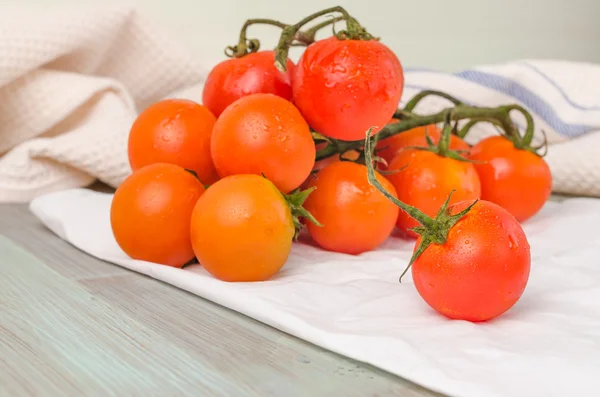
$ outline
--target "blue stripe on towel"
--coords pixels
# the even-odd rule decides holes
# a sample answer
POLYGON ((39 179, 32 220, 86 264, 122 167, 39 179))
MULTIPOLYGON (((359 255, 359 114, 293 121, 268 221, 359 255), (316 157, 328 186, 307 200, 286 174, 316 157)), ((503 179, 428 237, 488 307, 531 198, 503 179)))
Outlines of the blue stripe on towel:
POLYGON ((535 113, 547 123, 553 130, 562 135, 573 137, 582 135, 593 130, 597 130, 598 126, 585 125, 581 124, 568 124, 562 121, 548 104, 538 96, 526 88, 512 80, 497 75, 476 71, 468 70, 453 75, 458 77, 498 91, 515 98, 523 104, 527 108, 535 113))
POLYGON ((568 103, 575 108, 581 110, 586 111, 590 110, 591 111, 596 111, 600 110, 600 106, 592 106, 588 107, 580 105, 571 100, 560 86, 552 79, 548 75, 544 73, 533 65, 527 62, 521 62, 520 65, 528 68, 538 75, 544 79, 555 88, 568 103))

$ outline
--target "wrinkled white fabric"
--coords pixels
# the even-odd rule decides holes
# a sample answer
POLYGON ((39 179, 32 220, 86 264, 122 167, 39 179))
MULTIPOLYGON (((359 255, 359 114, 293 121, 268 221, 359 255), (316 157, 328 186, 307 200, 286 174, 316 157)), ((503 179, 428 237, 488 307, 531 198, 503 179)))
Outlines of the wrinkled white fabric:
POLYGON ((111 233, 109 212, 112 195, 93 192, 85 189, 75 189, 46 195, 33 200, 29 207, 37 217, 56 234, 80 249, 96 257, 153 277, 208 299, 327 349, 376 366, 438 392, 457 397, 534 397, 596 396, 600 388, 600 231, 600 200, 587 198, 570 199, 562 203, 548 202, 540 213, 523 225, 531 246, 532 267, 528 286, 520 301, 509 311, 495 320, 478 324, 447 319, 430 309, 418 295, 409 274, 398 284, 398 277, 410 258, 413 242, 392 237, 378 250, 355 256, 326 252, 307 244, 294 243, 289 261, 275 279, 258 283, 225 283, 214 279, 199 265, 178 269, 130 259, 120 250, 111 233))

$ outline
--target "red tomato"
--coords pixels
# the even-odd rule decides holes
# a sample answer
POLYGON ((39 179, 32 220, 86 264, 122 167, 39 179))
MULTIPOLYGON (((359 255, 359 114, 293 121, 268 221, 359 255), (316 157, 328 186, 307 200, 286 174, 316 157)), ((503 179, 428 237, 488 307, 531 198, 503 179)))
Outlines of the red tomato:
POLYGON ((288 193, 298 187, 309 175, 315 163, 316 150, 308 125, 298 110, 292 103, 272 94, 255 94, 239 99, 226 109, 219 118, 214 128, 211 145, 212 156, 219 175, 223 177, 238 174, 263 174, 274 183, 276 187, 284 193, 288 193))
POLYGON ((284 197, 269 180, 261 176, 253 175, 234 175, 222 179, 207 189, 195 206, 191 219, 191 238, 195 254, 199 262, 210 274, 223 281, 236 282, 265 281, 270 278, 283 267, 290 253, 295 228, 290 208, 284 197))
POLYGON ((160 101, 148 107, 137 117, 130 130, 128 145, 128 154, 131 167, 134 171, 150 164, 159 163, 171 163, 196 172, 200 180, 206 184, 210 184, 217 180, 218 176, 213 164, 210 152, 210 143, 212 131, 216 118, 207 108, 192 101, 180 99, 169 99, 160 101))
MULTIPOLYGON (((309 184, 317 188, 309 196, 304 206, 323 226, 318 226, 312 223, 307 222, 307 231, 317 244, 326 250, 350 254, 359 254, 363 252, 373 250, 386 240, 393 230, 399 209, 368 182, 366 166, 346 161, 339 161, 326 165, 309 184)), ((377 178, 388 191, 395 195, 395 190, 391 183, 384 177, 377 173, 377 178)))
POLYGON ((315 42, 307 47, 300 59, 293 78, 293 100, 311 127, 325 136, 342 140, 364 140, 368 129, 372 127, 383 127, 392 117, 397 108, 404 86, 404 78, 402 66, 393 52, 381 42, 374 40, 340 40, 334 37, 315 42))
MULTIPOLYGON (((441 130, 435 125, 428 125, 430 126, 418 127, 405 131, 391 137, 382 140, 377 143, 377 155, 385 160, 389 164, 400 150, 410 146, 427 147, 426 133, 430 137, 434 144, 438 143, 441 136, 441 130)), ((469 145, 456 135, 451 135, 449 147, 452 150, 469 150, 469 145)), ((398 120, 392 119, 393 122, 398 120)))
POLYGON ((202 184, 191 174, 179 166, 163 163, 155 163, 133 172, 117 189, 112 200, 110 214, 111 227, 116 241, 123 251, 131 258, 176 267, 180 267, 194 258, 190 236, 190 222, 192 211, 196 202, 205 190, 202 184))
MULTIPOLYGON (((416 207, 433 218, 452 190, 456 191, 452 194, 451 204, 466 200, 480 199, 481 189, 479 178, 473 164, 441 156, 429 151, 409 149, 398 153, 389 166, 389 170, 400 170, 387 176, 396 189, 398 198, 409 205, 416 207)), ((409 229, 420 225, 404 211, 400 211, 397 221, 397 225, 400 231, 411 237, 418 237, 415 233, 409 229)))
MULTIPOLYGON (((474 205, 469 212, 450 229, 445 243, 441 245, 431 244, 412 264, 412 277, 418 293, 433 309, 450 318, 471 321, 483 321, 491 319, 507 311, 520 299, 528 281, 530 270, 530 247, 525 234, 516 219, 508 212, 496 204, 481 200, 474 205)), ((451 210, 454 215, 465 209, 473 201, 457 203, 451 210)))
POLYGON ((290 101, 292 97, 291 77, 295 66, 291 60, 287 61, 287 69, 285 73, 280 72, 274 65, 274 51, 261 51, 246 55, 240 58, 234 58, 226 60, 216 65, 208 75, 203 92, 203 104, 209 108, 217 117, 232 103, 242 97, 256 93, 272 93, 290 101))
POLYGON ((515 148, 512 142, 503 136, 492 136, 481 141, 471 149, 470 159, 485 163, 476 163, 475 167, 480 177, 482 190, 481 198, 496 203, 510 212, 520 222, 525 221, 538 212, 549 198, 552 188, 552 177, 549 167, 542 157, 528 151, 515 148))

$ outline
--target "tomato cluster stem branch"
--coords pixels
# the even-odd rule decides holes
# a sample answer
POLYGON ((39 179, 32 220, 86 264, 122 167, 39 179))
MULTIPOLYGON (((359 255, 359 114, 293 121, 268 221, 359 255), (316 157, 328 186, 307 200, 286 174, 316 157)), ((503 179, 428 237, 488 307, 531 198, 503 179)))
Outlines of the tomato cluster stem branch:
POLYGON ((333 25, 337 22, 344 20, 344 16, 340 16, 327 20, 316 25, 305 31, 298 30, 293 39, 301 45, 308 46, 316 41, 316 34, 322 29, 328 26, 333 25))
POLYGON ((405 105, 404 110, 406 112, 412 112, 417 105, 420 101, 429 96, 435 96, 443 98, 448 100, 456 106, 464 104, 461 101, 450 95, 441 91, 431 90, 424 90, 416 95, 405 105))
MULTIPOLYGON (((419 115, 413 114, 413 117, 402 120, 398 122, 389 124, 380 130, 376 135, 377 140, 382 140, 414 128, 435 124, 442 123, 449 119, 452 121, 457 121, 467 119, 485 119, 494 120, 504 131, 509 136, 517 135, 517 130, 509 114, 510 110, 514 110, 513 105, 505 106, 500 106, 495 108, 481 107, 475 107, 461 104, 452 108, 448 108, 434 114, 428 115, 419 115)), ((356 150, 361 148, 364 144, 363 140, 349 141, 330 140, 332 141, 326 146, 317 152, 316 159, 318 161, 349 150, 356 150)))
POLYGON ((250 53, 258 51, 260 47, 260 43, 258 39, 247 40, 247 31, 250 26, 257 24, 270 25, 283 29, 289 25, 275 20, 259 18, 256 19, 248 19, 243 25, 240 32, 238 43, 236 46, 230 46, 226 48, 225 53, 228 57, 233 57, 237 58, 242 57, 250 53))
MULTIPOLYGON (((337 33, 336 37, 368 39, 372 38, 360 24, 341 6, 335 6, 319 11, 304 18, 294 25, 287 26, 283 29, 277 46, 275 60, 275 65, 280 71, 285 72, 289 49, 301 28, 315 19, 327 14, 334 13, 338 13, 342 14, 340 20, 346 21, 346 31, 337 33)), ((334 23, 330 21, 328 23, 334 23)))
POLYGON ((413 207, 401 201, 385 189, 381 183, 377 179, 375 175, 375 170, 373 166, 372 147, 372 137, 371 135, 372 129, 367 130, 367 137, 364 143, 364 147, 365 163, 367 167, 367 175, 369 183, 375 187, 389 200, 417 221, 422 225, 428 227, 433 227, 434 220, 416 207, 413 207))

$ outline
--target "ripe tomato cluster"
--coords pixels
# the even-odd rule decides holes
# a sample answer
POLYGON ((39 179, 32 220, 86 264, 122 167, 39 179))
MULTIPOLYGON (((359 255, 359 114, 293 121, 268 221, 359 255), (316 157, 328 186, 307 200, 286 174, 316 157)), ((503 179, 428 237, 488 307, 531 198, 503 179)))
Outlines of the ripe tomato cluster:
MULTIPOLYGON (((482 322, 502 314, 518 301, 528 281, 530 264, 529 243, 519 223, 536 214, 551 194, 551 176, 547 165, 530 145, 531 138, 518 136, 506 115, 512 108, 476 109, 460 104, 441 115, 418 115, 397 109, 404 85, 402 64, 391 50, 372 36, 340 7, 323 11, 342 13, 348 30, 309 44, 296 65, 286 56, 293 39, 311 37, 299 30, 303 24, 285 25, 277 51, 259 51, 255 43, 249 51, 235 46, 237 56, 215 66, 206 80, 201 103, 182 99, 161 100, 142 111, 132 126, 127 144, 132 173, 116 190, 111 206, 111 223, 116 242, 131 258, 179 268, 196 259, 214 278, 229 282, 269 281, 285 264, 295 240, 303 230, 321 249, 355 256, 378 248, 397 229, 403 238, 415 239, 415 251, 409 264, 417 291, 432 308, 451 318, 482 322), (472 147, 464 141, 452 122, 469 118, 492 119, 505 128, 506 134, 485 139, 472 147)), ((245 45, 245 24, 240 45, 245 45)))

